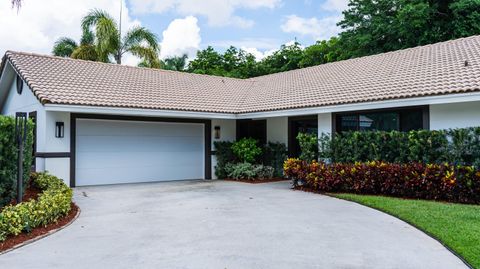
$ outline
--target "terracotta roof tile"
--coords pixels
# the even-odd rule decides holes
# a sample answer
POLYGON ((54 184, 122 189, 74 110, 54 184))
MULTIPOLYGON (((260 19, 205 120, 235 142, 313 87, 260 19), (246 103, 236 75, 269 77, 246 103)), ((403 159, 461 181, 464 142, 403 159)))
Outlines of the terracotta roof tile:
POLYGON ((230 113, 243 113, 363 102, 475 91, 480 91, 480 35, 446 42, 322 65, 244 80, 154 69, 133 67, 8 51, 4 59, 9 60, 43 103, 177 110, 230 113))

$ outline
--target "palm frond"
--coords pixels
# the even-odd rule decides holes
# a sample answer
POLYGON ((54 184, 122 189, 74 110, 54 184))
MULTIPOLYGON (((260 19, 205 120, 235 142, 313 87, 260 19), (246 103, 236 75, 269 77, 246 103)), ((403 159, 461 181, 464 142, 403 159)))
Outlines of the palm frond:
POLYGON ((158 56, 158 51, 153 49, 149 47, 141 46, 132 46, 128 51, 133 55, 138 57, 142 59, 142 63, 144 67, 157 68, 161 68, 162 64, 158 56))
POLYGON ((20 9, 20 8, 22 4, 22 0, 11 0, 12 8, 15 8, 16 6, 17 10, 20 9))
POLYGON ((83 45, 93 45, 95 41, 95 37, 94 33, 90 30, 86 31, 83 31, 83 33, 80 40, 80 44, 83 45))
POLYGON ((107 61, 109 53, 115 56, 119 54, 120 46, 120 35, 117 24, 113 18, 105 11, 97 9, 92 9, 82 20, 82 27, 85 32, 91 31, 92 28, 94 28, 97 41, 97 53, 103 61, 107 61))
POLYGON ((138 26, 130 29, 123 38, 122 43, 122 51, 129 51, 133 47, 138 46, 145 45, 154 50, 158 53, 159 49, 158 40, 157 36, 149 30, 143 27, 138 26))
POLYGON ((76 48, 77 50, 78 45, 75 40, 72 39, 67 37, 62 37, 55 42, 52 52, 53 55, 57 56, 66 57, 70 57, 74 51, 76 48))
POLYGON ((165 64, 165 69, 169 70, 178 71, 184 71, 187 63, 188 56, 185 54, 183 55, 179 57, 178 56, 174 57, 168 58, 164 60, 165 64))
POLYGON ((98 59, 98 57, 95 46, 90 44, 84 44, 75 49, 71 55, 71 57, 75 59, 79 59, 93 61, 97 61, 98 59))

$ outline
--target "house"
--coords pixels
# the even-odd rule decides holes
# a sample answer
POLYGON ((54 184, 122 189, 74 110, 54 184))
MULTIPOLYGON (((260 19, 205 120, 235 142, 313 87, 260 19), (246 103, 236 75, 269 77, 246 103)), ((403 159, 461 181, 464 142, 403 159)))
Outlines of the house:
POLYGON ((298 132, 329 133, 347 130, 387 130, 440 129, 480 125, 480 35, 446 42, 248 79, 237 79, 124 66, 10 51, 4 55, 0 69, 0 110, 2 114, 13 115, 17 112, 27 112, 36 123, 35 140, 35 170, 40 171, 47 170, 74 186, 190 179, 211 179, 214 174, 215 160, 213 142, 251 136, 262 142, 270 141, 286 143, 291 156, 297 155, 299 149, 295 137, 298 132))

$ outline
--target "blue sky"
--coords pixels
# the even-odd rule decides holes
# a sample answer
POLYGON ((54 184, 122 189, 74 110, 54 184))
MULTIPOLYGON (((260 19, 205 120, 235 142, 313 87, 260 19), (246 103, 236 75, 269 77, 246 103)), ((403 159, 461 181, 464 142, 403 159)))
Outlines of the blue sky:
MULTIPOLYGON (((345 9, 348 0, 151 0, 86 0, 78 1, 50 0, 47 6, 40 0, 25 0, 20 11, 12 10, 9 1, 0 1, 0 53, 9 50, 16 50, 49 54, 53 44, 59 37, 66 36, 78 39, 81 33, 79 25, 82 17, 90 10, 94 8, 104 9, 118 18, 121 3, 124 8, 122 19, 124 30, 135 25, 145 26, 157 34, 162 48, 161 56, 165 57, 187 53, 192 58, 198 49, 202 49, 211 44, 218 50, 223 50, 231 44, 253 53, 260 58, 296 38, 302 45, 309 45, 320 39, 326 39, 338 33, 340 29, 335 25, 341 18, 341 11, 345 9)), ((128 64, 135 64, 137 60, 131 57, 124 62, 128 64)))
MULTIPOLYGON (((288 16, 295 15, 304 18, 322 18, 339 16, 342 13, 337 10, 327 10, 323 7, 325 0, 307 1, 284 0, 277 6, 273 8, 266 8, 250 9, 242 8, 237 10, 235 14, 244 18, 254 21, 253 26, 245 28, 229 25, 223 26, 209 25, 207 16, 196 15, 201 32, 202 42, 202 47, 213 44, 223 44, 233 41, 241 44, 251 40, 252 45, 256 39, 260 45, 270 43, 272 47, 261 47, 258 49, 271 49, 292 40, 296 37, 302 44, 310 44, 315 42, 315 37, 311 35, 306 35, 293 32, 284 32, 280 26, 288 20, 288 16)), ((153 30, 160 36, 172 20, 182 18, 173 8, 165 13, 143 14, 136 16, 146 27, 153 30)), ((325 29, 324 33, 319 32, 319 36, 328 36, 332 33, 325 29)), ((131 4, 127 1, 127 5, 131 8, 131 4)))

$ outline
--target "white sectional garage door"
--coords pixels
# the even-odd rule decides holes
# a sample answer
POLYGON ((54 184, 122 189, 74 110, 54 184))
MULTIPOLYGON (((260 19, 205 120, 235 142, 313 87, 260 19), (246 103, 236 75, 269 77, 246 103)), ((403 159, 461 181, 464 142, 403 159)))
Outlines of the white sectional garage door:
POLYGON ((85 119, 77 119, 76 130, 76 186, 108 184, 148 182, 173 180, 204 179, 204 125, 200 123, 139 122, 134 121, 101 120, 85 119))

